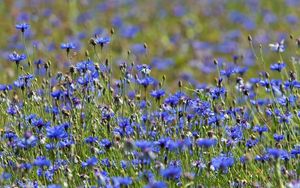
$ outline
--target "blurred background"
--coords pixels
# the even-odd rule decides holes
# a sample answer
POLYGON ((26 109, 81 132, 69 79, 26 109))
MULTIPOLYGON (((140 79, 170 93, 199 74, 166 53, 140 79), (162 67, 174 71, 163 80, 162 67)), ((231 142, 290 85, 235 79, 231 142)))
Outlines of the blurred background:
MULTIPOLYGON (((90 54, 92 59, 96 61, 93 48, 89 43, 90 38, 95 36, 106 37, 111 37, 111 43, 98 50, 102 64, 106 58, 116 67, 122 62, 141 64, 149 64, 152 68, 152 75, 159 80, 165 74, 170 85, 176 85, 177 81, 181 80, 196 87, 201 87, 212 80, 217 74, 217 69, 213 62, 217 60, 221 70, 228 70, 234 67, 239 67, 241 71, 249 69, 245 77, 257 76, 257 70, 268 70, 270 64, 280 60, 278 54, 270 51, 269 44, 285 40, 286 51, 282 55, 282 59, 290 66, 292 61, 298 61, 297 37, 299 37, 299 30, 300 0, 184 0, 153 0, 149 1, 135 0, 108 0, 104 1, 92 0, 63 0, 59 1, 49 0, 1 0, 0 5, 0 58, 1 82, 5 83, 9 82, 15 78, 14 65, 8 61, 8 54, 14 51, 20 54, 25 52, 25 45, 28 52, 29 60, 33 62, 39 59, 52 62, 53 69, 66 72, 71 64, 84 60, 86 49, 90 54), (77 46, 71 53, 71 61, 68 61, 65 51, 60 48, 60 43, 72 42, 77 46), (21 32, 15 29, 15 24, 25 22, 30 24, 30 29, 25 31, 25 44, 21 38, 21 32), (248 39, 249 34, 252 39, 253 48, 252 49, 248 39), (110 35, 113 27, 114 34, 110 35)), ((27 62, 23 62, 24 70, 26 70, 27 62)))

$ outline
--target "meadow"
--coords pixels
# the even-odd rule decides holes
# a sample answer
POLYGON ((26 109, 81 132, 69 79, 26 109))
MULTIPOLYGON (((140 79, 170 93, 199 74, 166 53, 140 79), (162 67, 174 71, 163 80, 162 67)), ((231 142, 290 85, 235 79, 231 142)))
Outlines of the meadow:
POLYGON ((0 6, 0 187, 45 188, 112 188, 135 187, 154 188, 177 187, 189 188, 196 187, 279 187, 300 188, 300 79, 300 33, 299 29, 300 1, 296 0, 163 0, 144 1, 140 0, 64 0, 60 1, 44 0, 2 0, 0 6))

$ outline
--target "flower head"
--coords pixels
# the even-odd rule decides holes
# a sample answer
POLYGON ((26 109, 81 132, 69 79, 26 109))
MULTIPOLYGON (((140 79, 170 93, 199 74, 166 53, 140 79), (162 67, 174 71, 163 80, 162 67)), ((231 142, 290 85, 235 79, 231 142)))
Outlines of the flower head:
POLYGON ((20 63, 18 62, 22 61, 26 59, 26 55, 24 54, 19 55, 17 52, 14 52, 8 55, 8 59, 13 62, 20 63))
POLYGON ((281 71, 285 66, 286 68, 286 64, 282 62, 278 63, 275 63, 270 65, 270 68, 271 70, 281 72, 281 71))
POLYGON ((285 51, 284 40, 281 40, 281 41, 274 44, 269 44, 269 48, 270 47, 272 51, 276 52, 280 52, 280 53, 285 51))
POLYGON ((19 23, 21 24, 17 24, 15 25, 16 29, 21 30, 22 33, 24 33, 24 31, 30 28, 30 25, 26 23, 19 23))

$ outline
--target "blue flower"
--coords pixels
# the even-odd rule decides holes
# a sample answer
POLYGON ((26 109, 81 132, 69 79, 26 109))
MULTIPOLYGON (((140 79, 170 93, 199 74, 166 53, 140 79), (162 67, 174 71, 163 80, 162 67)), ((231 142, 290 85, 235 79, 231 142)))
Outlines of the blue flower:
POLYGON ((253 147, 259 142, 258 139, 249 139, 248 141, 247 139, 246 146, 246 147, 251 148, 253 147))
POLYGON ((8 91, 12 89, 12 85, 0 84, 0 91, 8 91))
POLYGON ((112 177, 113 182, 115 187, 120 187, 124 186, 125 187, 131 185, 132 183, 133 182, 131 177, 112 177))
POLYGON ((217 143, 217 139, 213 138, 205 138, 201 139, 198 139, 196 142, 198 146, 206 148, 212 147, 216 145, 217 143))
POLYGON ((171 166, 167 168, 160 171, 161 176, 166 179, 176 179, 180 178, 182 171, 180 167, 177 167, 171 166))
POLYGON ((4 172, 1 174, 1 178, 0 179, 9 180, 12 176, 10 173, 4 172))
POLYGON ((38 156, 33 163, 33 165, 43 168, 44 167, 49 167, 51 165, 51 161, 49 160, 44 156, 38 156))
POLYGON ((68 135, 68 133, 66 131, 64 126, 60 125, 52 127, 47 127, 46 129, 47 133, 47 137, 51 139, 62 139, 67 137, 68 135))
POLYGON ((221 96, 225 95, 226 91, 227 90, 223 87, 214 87, 216 88, 212 88, 210 91, 210 93, 213 100, 214 98, 214 100, 219 98, 221 96))
POLYGON ((280 159, 278 158, 285 159, 289 159, 289 153, 285 150, 274 148, 268 148, 267 150, 267 154, 276 159, 280 159))
POLYGON ((59 98, 63 93, 64 92, 60 90, 56 90, 52 92, 51 95, 51 96, 57 100, 59 99, 59 98))
POLYGON ((96 143, 98 142, 98 138, 96 137, 88 136, 90 137, 85 138, 85 142, 89 144, 96 143))
POLYGON ((151 73, 151 69, 149 65, 143 64, 141 65, 137 65, 136 68, 139 72, 145 75, 149 75, 151 73))
POLYGON ((18 53, 14 52, 8 55, 8 59, 13 62, 20 63, 18 62, 22 61, 26 59, 26 55, 24 54, 19 55, 18 53))
POLYGON ((256 132, 258 132, 261 136, 263 132, 267 132, 268 131, 268 127, 266 125, 262 126, 256 125, 255 127, 254 125, 253 131, 256 132))
POLYGON ((151 96, 159 100, 161 97, 165 95, 165 91, 162 89, 157 89, 159 90, 155 90, 151 92, 151 96))
POLYGON ((15 25, 16 29, 21 30, 22 33, 26 30, 30 28, 30 25, 26 23, 19 23, 21 24, 17 24, 15 25))
POLYGON ((96 44, 98 44, 102 46, 105 44, 111 43, 109 42, 111 41, 110 37, 97 37, 95 40, 96 44))
POLYGON ((143 140, 139 140, 135 142, 136 147, 140 148, 143 152, 144 151, 147 149, 151 148, 153 143, 149 141, 143 140))
POLYGON ((233 157, 222 154, 219 156, 215 157, 211 160, 211 164, 214 170, 218 170, 220 169, 224 171, 222 172, 227 172, 229 167, 233 166, 234 162, 234 158, 233 157))
POLYGON ((62 43, 60 47, 62 48, 60 49, 65 49, 67 52, 68 54, 71 49, 75 49, 76 47, 74 43, 62 43))
POLYGON ((270 65, 270 68, 271 70, 281 72, 282 69, 286 67, 286 64, 282 62, 278 63, 275 63, 270 65))
POLYGON ((96 157, 92 157, 88 159, 84 162, 82 162, 82 166, 83 168, 87 167, 91 167, 96 165, 98 163, 98 159, 96 157))
POLYGON ((104 147, 105 149, 109 149, 112 145, 111 141, 107 139, 102 139, 100 142, 100 146, 104 147))
POLYGON ((144 187, 145 188, 167 188, 168 187, 166 183, 161 181, 154 181, 156 182, 151 182, 144 187))
POLYGON ((10 105, 7 109, 7 113, 11 115, 16 115, 17 114, 19 110, 17 106, 13 105, 10 105))
POLYGON ((298 157, 296 156, 300 155, 300 145, 298 145, 293 148, 295 149, 292 149, 290 153, 292 157, 298 157))
POLYGON ((155 79, 151 77, 144 77, 146 78, 139 79, 137 80, 139 84, 145 87, 145 88, 149 86, 149 85, 153 85, 155 83, 155 79))
POLYGON ((284 135, 280 135, 275 133, 273 136, 273 137, 276 142, 279 142, 284 139, 284 135))
POLYGON ((52 185, 48 185, 47 188, 61 188, 62 186, 58 184, 50 184, 52 185))

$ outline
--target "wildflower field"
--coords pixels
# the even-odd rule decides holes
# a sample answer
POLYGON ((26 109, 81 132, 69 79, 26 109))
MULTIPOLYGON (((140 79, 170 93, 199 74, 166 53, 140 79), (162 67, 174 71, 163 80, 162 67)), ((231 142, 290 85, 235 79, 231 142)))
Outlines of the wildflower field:
POLYGON ((0 186, 6 188, 14 187, 29 188, 113 188, 220 187, 282 187, 300 188, 300 0, 294 0, 118 0, 1 0, 0 5, 0 186))

